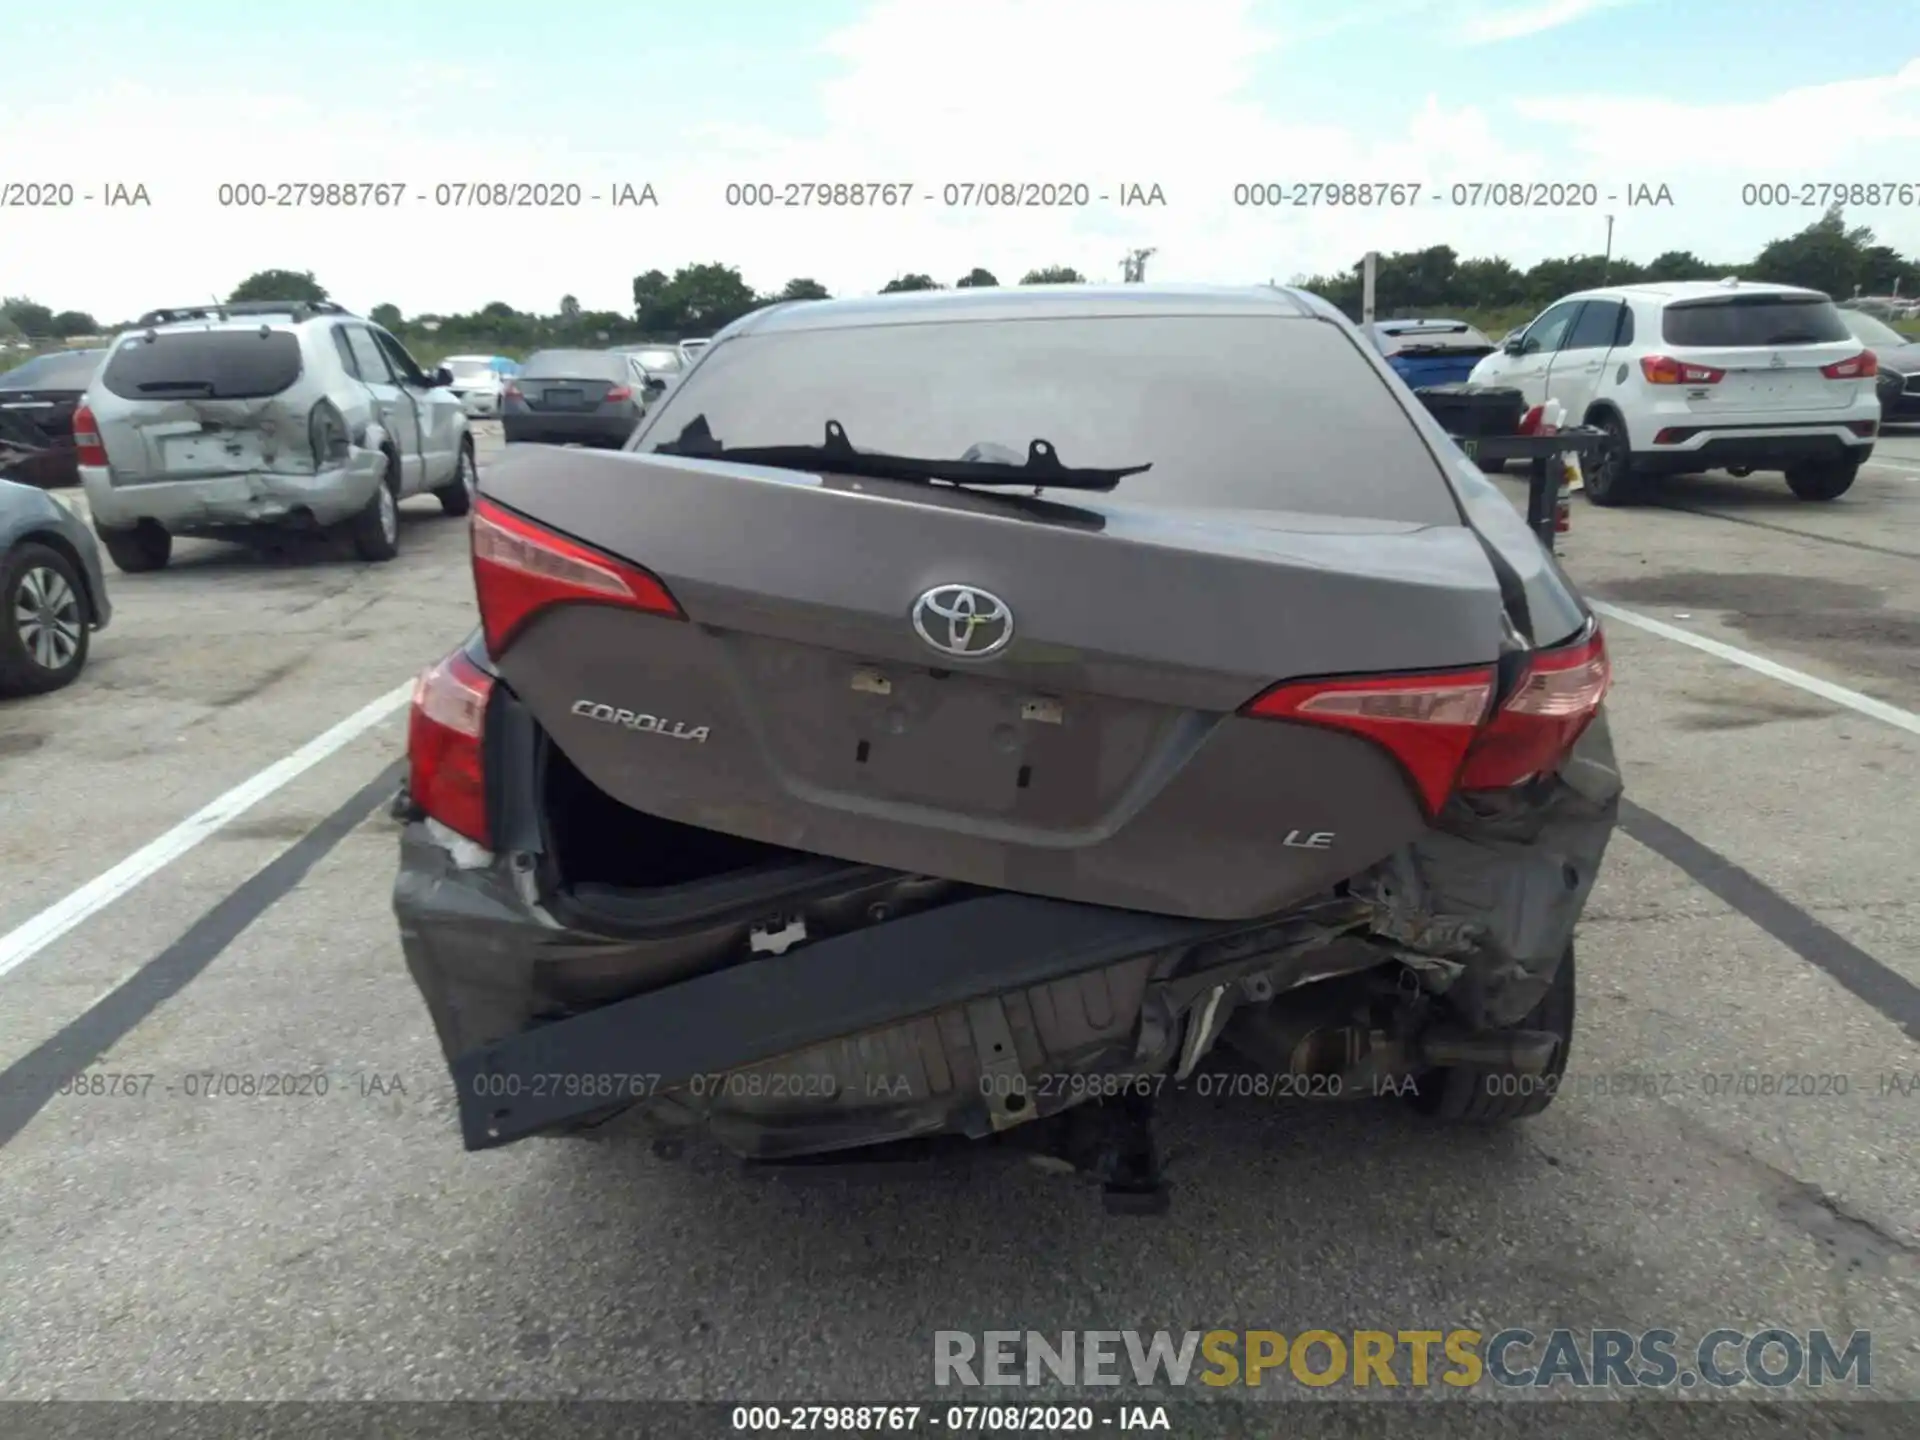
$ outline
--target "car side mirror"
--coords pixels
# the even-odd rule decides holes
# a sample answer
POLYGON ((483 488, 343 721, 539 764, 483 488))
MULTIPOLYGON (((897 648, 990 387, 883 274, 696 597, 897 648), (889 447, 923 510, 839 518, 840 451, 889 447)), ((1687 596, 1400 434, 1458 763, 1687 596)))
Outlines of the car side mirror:
POLYGON ((1502 344, 1502 349, 1505 354, 1511 356, 1517 356, 1522 353, 1525 341, 1525 336, 1516 336, 1508 339, 1502 344))
POLYGON ((650 393, 657 395, 667 388, 665 380, 657 376, 650 376, 643 383, 645 389, 650 393))
POLYGON ((449 368, 442 366, 432 371, 429 377, 430 384, 435 387, 446 387, 452 384, 454 378, 449 368))

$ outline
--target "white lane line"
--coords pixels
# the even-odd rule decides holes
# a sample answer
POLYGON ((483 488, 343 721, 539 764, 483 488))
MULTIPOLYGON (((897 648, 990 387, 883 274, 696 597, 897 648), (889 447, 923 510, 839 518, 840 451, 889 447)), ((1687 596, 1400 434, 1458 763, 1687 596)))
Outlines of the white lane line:
POLYGON ((0 976, 4 976, 278 790, 396 712, 410 701, 413 685, 410 681, 373 701, 285 757, 240 783, 119 863, 0 938, 0 976))
POLYGON ((1606 617, 1696 649, 1799 688, 1835 704, 1916 735, 1920 735, 1920 715, 1778 663, 1764 657, 1629 610, 1602 602, 1589 600, 1591 608, 1606 617))

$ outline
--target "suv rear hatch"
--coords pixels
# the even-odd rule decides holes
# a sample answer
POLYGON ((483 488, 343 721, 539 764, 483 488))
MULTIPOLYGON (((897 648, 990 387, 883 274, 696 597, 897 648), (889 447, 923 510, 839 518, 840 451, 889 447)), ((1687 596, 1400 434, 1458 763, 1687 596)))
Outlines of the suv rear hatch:
MULTIPOLYGON (((627 453, 512 451, 488 470, 474 527, 476 587, 493 664, 582 783, 610 801, 594 826, 597 873, 638 876, 669 843, 662 821, 816 856, 1052 897, 1206 919, 1260 916, 1330 888, 1419 835, 1459 778, 1490 701, 1506 628, 1500 590, 1478 538, 1463 525, 1436 455, 1348 334, 1322 320, 1279 317, 1214 321, 1099 320, 909 325, 744 337, 706 358, 627 453), (1065 462, 1152 461, 1107 498, 1051 488, 1042 500, 643 452, 699 421, 734 445, 806 439, 842 415, 851 438, 953 456, 989 424, 1010 443, 1044 433, 1065 462), (923 598, 950 585, 1011 610, 1012 640, 982 660, 942 654, 914 624, 923 598), (933 375, 969 377, 950 394, 933 375)), ((548 785, 547 806, 582 805, 548 785)))
POLYGON ((258 325, 154 330, 128 338, 112 352, 97 384, 124 404, 101 403, 94 410, 114 485, 191 480, 262 471, 312 472, 316 467, 312 418, 276 403, 303 375, 303 360, 299 334, 290 328, 258 325))
POLYGON ((1855 404, 1863 386, 1870 393, 1875 383, 1875 369, 1855 363, 1863 350, 1828 297, 1818 292, 1730 291, 1726 293, 1670 302, 1662 313, 1662 355, 1642 358, 1642 371, 1651 382, 1684 387, 1687 409, 1704 416, 1734 412, 1786 412, 1769 416, 1778 423, 1798 418, 1793 412, 1840 410, 1855 404))

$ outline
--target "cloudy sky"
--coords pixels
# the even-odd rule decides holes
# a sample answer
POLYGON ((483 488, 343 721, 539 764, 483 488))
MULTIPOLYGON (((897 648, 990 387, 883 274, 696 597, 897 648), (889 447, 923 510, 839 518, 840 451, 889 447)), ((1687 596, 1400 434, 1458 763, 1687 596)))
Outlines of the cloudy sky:
POLYGON ((549 311, 569 292, 589 308, 628 308, 633 274, 707 260, 734 264, 762 290, 808 275, 838 293, 870 292, 905 271, 949 281, 982 264, 1006 280, 1057 263, 1113 280, 1129 247, 1154 246, 1150 278, 1224 282, 1278 279, 1350 265, 1361 252, 1438 244, 1516 260, 1601 249, 1612 212, 1616 252, 1644 259, 1672 247, 1737 258, 1815 218, 1817 210, 1742 205, 1743 184, 1907 183, 1906 201, 1850 213, 1902 249, 1920 252, 1920 6, 1775 0, 718 0, 542 6, 523 0, 336 0, 299 10, 254 0, 94 0, 81 22, 60 6, 7 18, 7 52, 49 63, 11 67, 0 100, 0 185, 72 183, 71 209, 0 207, 0 292, 110 319, 215 295, 261 267, 310 270, 355 309, 392 301, 408 313, 472 309, 494 300, 549 311), (890 209, 730 208, 729 183, 911 183, 913 200, 890 209), (223 207, 220 186, 346 181, 405 186, 405 198, 387 210, 223 207), (1236 184, 1388 181, 1421 188, 1412 203, 1366 209, 1235 207, 1236 184), (945 189, 986 182, 1086 183, 1093 203, 1066 210, 949 207, 945 189), (437 189, 499 180, 580 186, 580 206, 508 211, 437 203, 437 189), (1592 183, 1600 202, 1591 208, 1521 209, 1453 205, 1454 185, 1592 183), (113 185, 146 186, 150 207, 106 208, 98 199, 113 185), (1159 186, 1165 205, 1124 208, 1097 196, 1159 186), (615 187, 651 184, 658 206, 614 207, 615 187), (1668 188, 1672 205, 1629 205, 1639 186, 1668 188))

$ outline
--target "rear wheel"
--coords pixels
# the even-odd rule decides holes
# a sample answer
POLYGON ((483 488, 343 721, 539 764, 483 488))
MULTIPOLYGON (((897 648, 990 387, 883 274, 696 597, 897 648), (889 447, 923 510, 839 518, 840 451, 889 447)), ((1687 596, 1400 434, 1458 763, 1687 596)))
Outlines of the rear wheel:
POLYGON ((447 515, 456 517, 465 515, 469 512, 477 485, 477 469, 473 442, 470 436, 462 440, 455 476, 448 484, 433 492, 447 515))
POLYGON ((1512 1028, 1545 1031, 1561 1038, 1552 1060, 1543 1072, 1531 1076, 1502 1067, 1456 1066, 1432 1070, 1418 1078, 1417 1088, 1406 1096, 1417 1111, 1440 1121, 1471 1124, 1495 1124, 1540 1114, 1551 1104, 1567 1066, 1574 1029, 1576 982, 1574 951, 1569 944, 1549 988, 1535 1007, 1512 1028))
POLYGON ((0 694, 21 695, 44 693, 69 684, 86 664, 90 638, 88 607, 78 570, 66 556, 45 545, 30 543, 17 546, 0 564, 0 672, 0 694))
POLYGON ((1786 482, 1794 495, 1802 500, 1815 501, 1830 501, 1845 493, 1853 485, 1859 466, 1855 462, 1839 461, 1790 468, 1785 473, 1786 482))
POLYGON ((378 562, 390 561, 397 554, 398 542, 397 476, 393 459, 389 455, 389 473, 387 479, 379 485, 363 510, 348 523, 349 535, 356 553, 363 560, 378 562))
POLYGON ((1592 503, 1605 507, 1634 504, 1644 496, 1644 476, 1635 471, 1628 433, 1618 416, 1606 413, 1596 423, 1608 435, 1607 444, 1583 470, 1583 492, 1592 503))
POLYGON ((172 536, 163 528, 152 521, 143 521, 133 527, 125 529, 109 529, 96 526, 96 534, 117 568, 124 573, 142 573, 163 569, 170 560, 172 536))
POLYGON ((1505 473, 1505 460, 1482 457, 1476 457, 1476 463, 1481 471, 1489 475, 1497 475, 1505 473))

